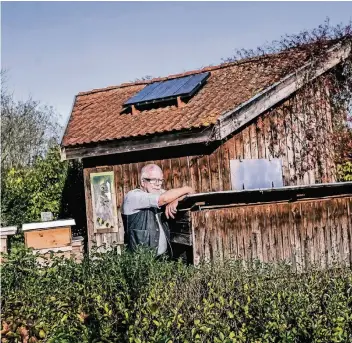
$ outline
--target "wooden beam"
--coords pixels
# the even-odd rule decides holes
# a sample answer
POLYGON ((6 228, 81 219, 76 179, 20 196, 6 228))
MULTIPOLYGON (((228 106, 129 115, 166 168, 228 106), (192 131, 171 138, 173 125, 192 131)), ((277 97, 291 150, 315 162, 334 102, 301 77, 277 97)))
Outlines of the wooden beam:
POLYGON ((115 140, 111 141, 100 142, 92 144, 72 146, 62 147, 61 150, 61 161, 73 159, 92 157, 106 155, 127 153, 137 151, 141 151, 161 148, 194 144, 206 143, 210 141, 211 133, 211 127, 174 133, 167 133, 156 136, 154 135, 149 137, 144 136, 140 138, 136 139, 115 140))
POLYGON ((131 107, 132 111, 132 115, 136 115, 136 114, 140 113, 140 111, 136 109, 135 105, 132 105, 131 107))
POLYGON ((260 204, 274 202, 280 202, 305 201, 320 198, 318 199, 337 197, 352 197, 352 182, 339 182, 337 183, 306 185, 284 187, 269 189, 254 189, 238 191, 226 191, 203 193, 199 193, 186 196, 183 200, 179 202, 178 211, 179 212, 191 210, 201 210, 207 208, 225 207, 229 205, 233 206, 238 205, 260 204))
POLYGON ((179 107, 180 108, 185 106, 185 103, 182 101, 180 96, 178 96, 177 99, 177 107, 179 107))
POLYGON ((74 96, 73 102, 71 107, 70 116, 67 117, 64 127, 65 128, 63 132, 62 131, 62 136, 60 138, 60 145, 62 145, 63 140, 67 132, 68 126, 69 123, 72 115, 73 109, 76 103, 77 99, 77 96, 78 95, 74 96))
POLYGON ((278 103, 287 98, 304 85, 318 77, 348 57, 351 52, 351 46, 347 45, 342 46, 339 44, 329 50, 327 60, 319 67, 315 71, 311 78, 306 80, 306 72, 311 66, 311 61, 297 71, 285 77, 275 84, 269 87, 246 102, 234 109, 224 114, 219 118, 214 131, 214 138, 220 140, 225 138, 232 133, 245 125, 249 122, 274 106, 278 103))

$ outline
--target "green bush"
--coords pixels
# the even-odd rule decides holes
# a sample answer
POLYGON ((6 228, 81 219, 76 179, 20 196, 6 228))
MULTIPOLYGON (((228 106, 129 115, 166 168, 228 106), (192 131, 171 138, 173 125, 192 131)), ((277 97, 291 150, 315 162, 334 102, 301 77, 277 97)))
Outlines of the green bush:
POLYGON ((60 155, 60 150, 58 145, 53 145, 48 151, 45 157, 38 157, 31 166, 12 168, 3 172, 1 180, 2 189, 1 196, 2 211, 1 212, 1 224, 4 226, 10 226, 14 225, 21 227, 23 223, 33 222, 41 220, 41 212, 48 211, 53 212, 54 219, 61 218, 75 218, 76 224, 73 229, 75 235, 85 235, 86 227, 85 204, 84 195, 83 174, 82 165, 76 161, 62 162, 60 155))
POLYGON ((40 221, 42 211, 51 211, 56 219, 60 210, 62 189, 63 190, 67 174, 68 164, 60 161, 60 152, 58 146, 53 146, 48 152, 45 158, 40 157, 36 159, 33 166, 20 168, 10 168, 3 177, 2 184, 2 222, 6 225, 15 225, 20 226, 24 223, 34 221, 40 221))
POLYGON ((344 163, 337 165, 337 170, 338 180, 342 182, 345 181, 352 181, 352 162, 348 161, 344 162, 344 163))
POLYGON ((80 265, 73 261, 57 258, 39 268, 32 253, 16 246, 1 267, 2 279, 2 318, 3 342, 21 342, 21 338, 33 342, 63 343, 86 342, 283 342, 352 342, 352 271, 348 268, 338 268, 328 271, 311 270, 303 274, 294 274, 286 264, 274 266, 257 263, 245 269, 240 261, 229 261, 223 264, 205 264, 198 267, 187 266, 179 262, 155 259, 151 252, 142 250, 133 254, 126 252, 120 255, 113 251, 103 254, 93 254, 90 258, 86 257, 80 265))

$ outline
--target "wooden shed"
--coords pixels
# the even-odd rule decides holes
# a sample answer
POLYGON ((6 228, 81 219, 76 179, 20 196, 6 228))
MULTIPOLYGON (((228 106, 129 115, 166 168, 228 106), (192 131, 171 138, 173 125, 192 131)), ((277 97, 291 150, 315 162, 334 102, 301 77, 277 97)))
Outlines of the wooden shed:
MULTIPOLYGON (((336 182, 332 138, 333 127, 329 101, 329 90, 324 75, 351 54, 351 47, 337 44, 329 48, 325 61, 306 78, 305 70, 310 66, 309 58, 301 51, 290 51, 201 69, 167 77, 116 86, 79 93, 75 98, 71 115, 61 143, 62 159, 82 159, 84 170, 88 239, 89 250, 94 244, 106 247, 123 244, 123 228, 120 210, 125 193, 139 186, 140 169, 147 163, 156 163, 164 170, 165 189, 189 185, 198 193, 218 194, 221 199, 224 191, 241 192, 256 188, 276 188, 331 183, 336 182), (319 83, 321 88, 308 108, 300 106, 304 100, 302 90, 310 83, 319 83), (300 68, 286 75, 287 67, 293 60, 302 62, 300 68)), ((173 226, 173 242, 186 248, 190 244, 194 247, 198 246, 197 235, 188 243, 184 241, 179 228, 173 226)), ((226 221, 226 228, 235 225, 235 221, 226 209, 217 211, 218 219, 226 221)), ((203 211, 198 216, 191 214, 195 222, 203 220, 203 211)))

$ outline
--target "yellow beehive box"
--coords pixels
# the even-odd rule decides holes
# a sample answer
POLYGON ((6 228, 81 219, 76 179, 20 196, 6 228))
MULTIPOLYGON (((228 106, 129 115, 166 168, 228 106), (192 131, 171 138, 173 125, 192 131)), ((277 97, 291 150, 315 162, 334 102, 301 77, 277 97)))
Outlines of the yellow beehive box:
POLYGON ((66 220, 60 220, 47 222, 43 222, 23 224, 22 229, 24 233, 25 239, 25 243, 26 247, 36 249, 43 249, 58 248, 63 247, 70 246, 72 241, 71 228, 72 225, 75 225, 75 221, 72 219, 68 219, 66 220))

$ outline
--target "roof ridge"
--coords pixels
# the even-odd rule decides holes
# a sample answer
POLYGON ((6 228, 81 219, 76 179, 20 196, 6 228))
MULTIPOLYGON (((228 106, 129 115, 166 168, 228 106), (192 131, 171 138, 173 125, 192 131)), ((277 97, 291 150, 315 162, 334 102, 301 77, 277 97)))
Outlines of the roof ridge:
POLYGON ((95 89, 88 91, 78 93, 77 96, 82 96, 122 88, 141 85, 147 85, 156 82, 164 81, 177 78, 184 77, 190 75, 198 74, 226 68, 247 63, 258 61, 262 59, 277 57, 284 54, 291 52, 290 50, 286 50, 277 53, 267 54, 246 58, 239 60, 231 62, 226 62, 213 66, 207 66, 199 69, 188 71, 181 73, 172 74, 165 77, 157 77, 149 80, 123 83, 119 85, 95 89))
MULTIPOLYGON (((166 80, 178 78, 190 75, 217 70, 243 64, 254 62, 265 59, 270 58, 280 57, 286 54, 294 52, 299 52, 303 50, 308 46, 317 43, 313 43, 315 42, 304 45, 291 47, 281 51, 270 53, 266 53, 261 55, 257 55, 252 57, 245 58, 231 62, 224 62, 220 64, 213 66, 211 65, 194 70, 188 71, 181 73, 172 74, 165 77, 157 77, 149 80, 130 82, 123 83, 119 85, 105 87, 83 92, 79 92, 77 96, 89 95, 92 94, 122 88, 141 85, 146 85, 150 84, 154 82, 166 81, 166 80)), ((338 39, 320 42, 323 44, 335 44, 338 39)))

